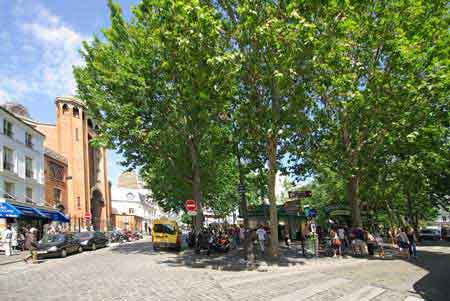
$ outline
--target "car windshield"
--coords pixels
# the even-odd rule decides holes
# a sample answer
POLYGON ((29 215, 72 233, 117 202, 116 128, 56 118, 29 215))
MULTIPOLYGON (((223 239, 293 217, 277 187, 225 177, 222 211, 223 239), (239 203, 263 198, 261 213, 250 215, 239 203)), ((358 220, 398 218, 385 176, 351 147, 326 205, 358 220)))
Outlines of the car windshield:
POLYGON ((50 235, 46 237, 45 237, 40 241, 43 243, 48 243, 63 242, 65 240, 65 236, 62 234, 57 234, 55 235, 50 235))
POLYGON ((81 233, 76 233, 75 235, 77 238, 84 239, 93 237, 94 233, 88 232, 79 232, 81 233))
POLYGON ((173 225, 167 224, 155 224, 154 227, 153 231, 156 233, 174 234, 175 234, 175 229, 173 225))
POLYGON ((435 233, 436 230, 429 229, 425 229, 421 231, 421 233, 426 234, 431 234, 435 233))

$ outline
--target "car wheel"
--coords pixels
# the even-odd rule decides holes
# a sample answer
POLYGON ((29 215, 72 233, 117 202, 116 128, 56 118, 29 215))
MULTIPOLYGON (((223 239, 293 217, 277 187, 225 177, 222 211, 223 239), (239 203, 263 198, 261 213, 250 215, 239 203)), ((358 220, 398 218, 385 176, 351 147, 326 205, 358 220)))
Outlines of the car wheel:
POLYGON ((67 251, 64 249, 62 249, 61 252, 61 257, 63 258, 67 256, 67 251))
POLYGON ((95 243, 93 243, 92 246, 92 250, 96 250, 97 248, 95 243))
POLYGON ((78 250, 78 254, 79 253, 83 252, 83 250, 82 246, 79 246, 78 250))

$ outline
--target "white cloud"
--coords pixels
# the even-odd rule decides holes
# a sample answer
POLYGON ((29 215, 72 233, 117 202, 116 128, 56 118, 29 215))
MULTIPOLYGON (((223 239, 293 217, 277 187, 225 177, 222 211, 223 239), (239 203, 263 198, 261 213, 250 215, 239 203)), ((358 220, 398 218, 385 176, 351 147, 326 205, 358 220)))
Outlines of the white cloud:
POLYGON ((23 36, 21 40, 24 45, 14 45, 16 49, 20 49, 18 56, 11 54, 10 58, 16 57, 10 64, 12 71, 7 75, 0 70, 0 99, 5 100, 26 101, 27 93, 36 93, 48 95, 48 100, 52 101, 57 95, 69 95, 75 93, 76 87, 72 72, 72 66, 82 64, 78 51, 81 46, 82 41, 88 38, 77 32, 41 5, 35 3, 31 6, 22 6, 13 13, 17 22, 16 26, 19 33, 23 36), (26 63, 29 70, 21 70, 21 63, 26 63))

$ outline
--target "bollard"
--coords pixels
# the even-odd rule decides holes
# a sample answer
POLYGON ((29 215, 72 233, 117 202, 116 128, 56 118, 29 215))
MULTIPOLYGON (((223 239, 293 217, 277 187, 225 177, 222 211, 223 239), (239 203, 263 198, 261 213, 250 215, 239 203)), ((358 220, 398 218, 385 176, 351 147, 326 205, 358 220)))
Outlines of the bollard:
POLYGON ((32 250, 31 252, 32 254, 32 263, 35 264, 37 263, 37 252, 36 250, 32 250))

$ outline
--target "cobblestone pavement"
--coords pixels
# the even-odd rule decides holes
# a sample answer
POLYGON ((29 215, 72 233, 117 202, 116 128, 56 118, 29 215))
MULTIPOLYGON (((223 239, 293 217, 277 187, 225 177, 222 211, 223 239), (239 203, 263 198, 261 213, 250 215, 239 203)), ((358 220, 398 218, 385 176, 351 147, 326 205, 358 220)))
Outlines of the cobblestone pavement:
POLYGON ((450 283, 449 271, 450 267, 450 245, 419 247, 421 257, 415 261, 406 261, 394 258, 383 260, 351 259, 326 259, 312 260, 302 265, 283 267, 270 267, 268 272, 250 271, 220 271, 204 268, 194 268, 179 262, 177 253, 151 252, 151 243, 147 241, 139 241, 93 252, 87 252, 62 259, 50 259, 36 265, 29 265, 18 263, 0 267, 0 300, 247 300, 406 300, 411 301, 423 298, 433 300, 448 300, 450 283))

